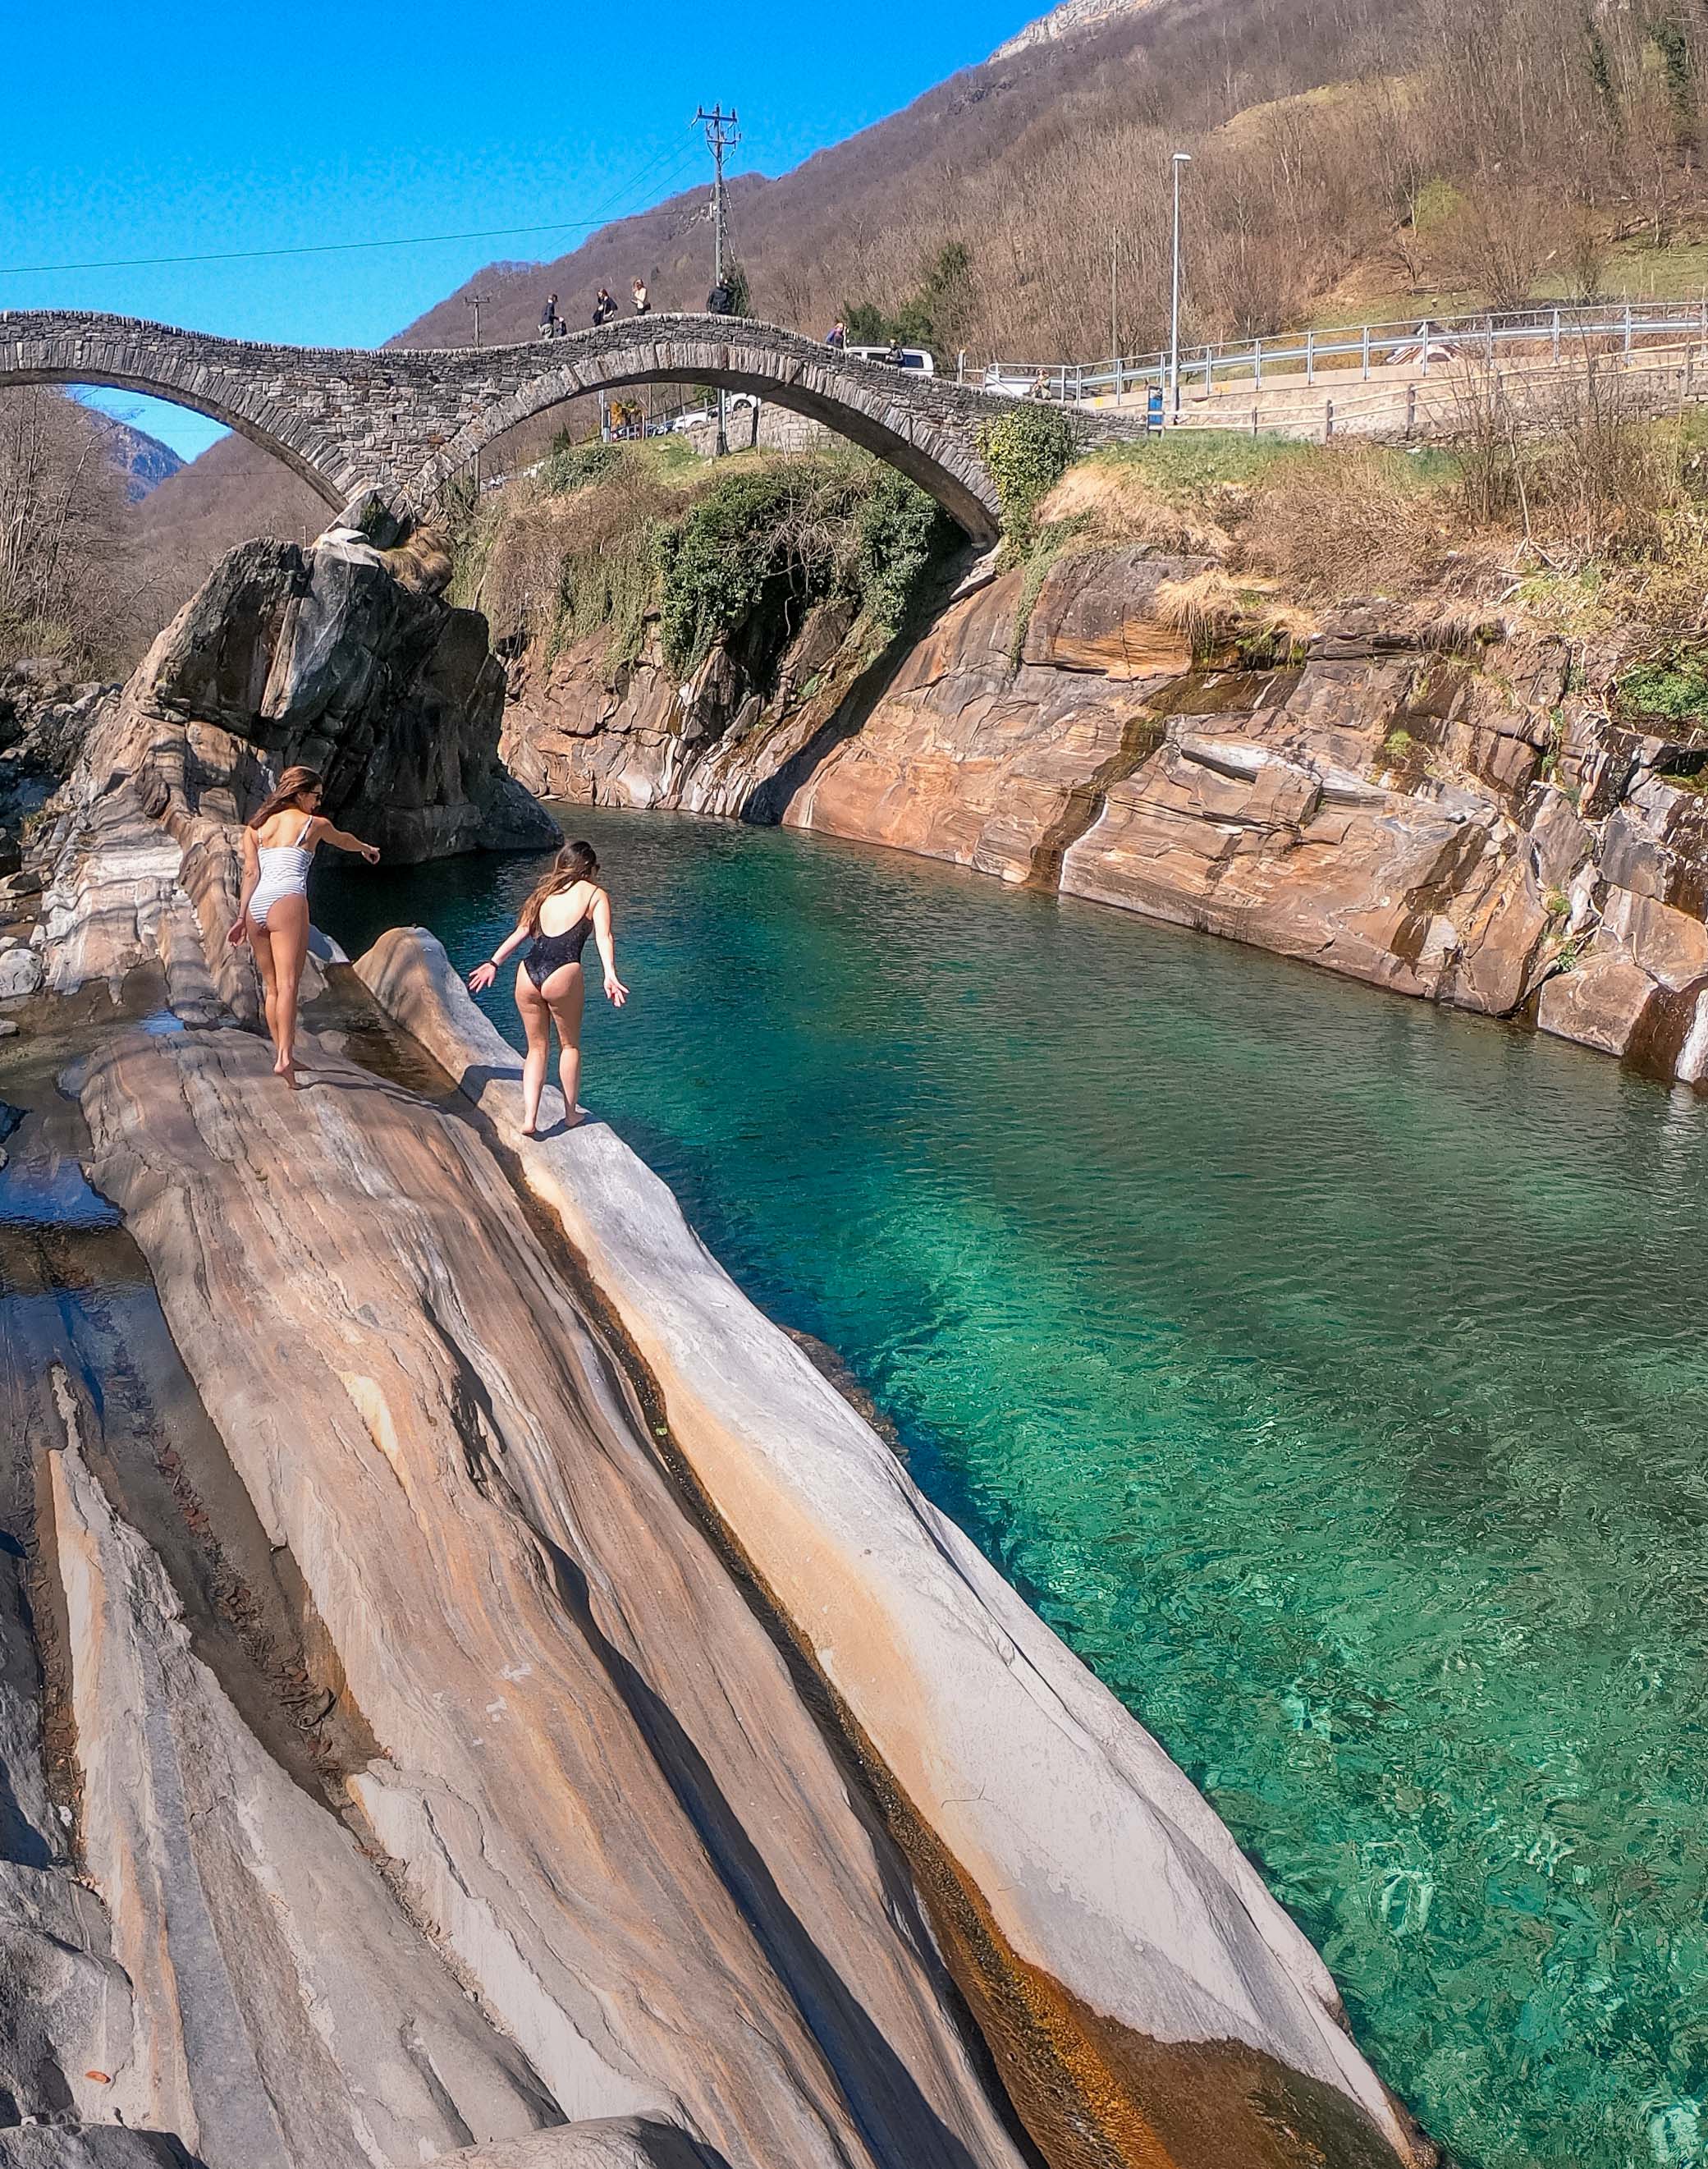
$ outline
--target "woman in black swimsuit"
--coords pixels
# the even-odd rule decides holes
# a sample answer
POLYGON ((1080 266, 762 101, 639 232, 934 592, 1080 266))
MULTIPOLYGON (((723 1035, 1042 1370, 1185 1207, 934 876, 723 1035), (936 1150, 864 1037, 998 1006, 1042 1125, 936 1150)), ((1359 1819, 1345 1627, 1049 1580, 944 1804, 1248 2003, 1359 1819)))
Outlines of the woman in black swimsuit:
POLYGON ((599 862, 589 844, 575 841, 561 851, 551 871, 528 898, 515 930, 504 943, 470 975, 469 986, 476 994, 492 985, 503 961, 519 948, 523 952, 514 993, 528 1040, 524 1065, 523 1136, 537 1135, 540 1106, 549 1059, 551 1026, 556 1024, 560 1042, 560 1078, 565 1101, 565 1127, 573 1127, 584 1118, 577 1103, 584 983, 581 957, 590 934, 595 939, 604 969, 604 991, 616 1008, 623 1006, 629 990, 616 977, 609 898, 594 880, 599 862))

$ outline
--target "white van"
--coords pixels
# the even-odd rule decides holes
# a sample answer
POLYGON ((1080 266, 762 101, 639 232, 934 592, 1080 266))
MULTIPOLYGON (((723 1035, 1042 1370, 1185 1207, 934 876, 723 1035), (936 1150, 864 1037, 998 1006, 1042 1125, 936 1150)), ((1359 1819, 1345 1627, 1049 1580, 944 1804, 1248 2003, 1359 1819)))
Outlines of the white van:
MULTIPOLYGON (((928 350, 902 347, 900 351, 900 365, 904 369, 929 375, 935 374, 934 359, 928 350)), ((881 364, 887 362, 893 350, 884 345, 860 345, 844 348, 847 357, 881 364)))

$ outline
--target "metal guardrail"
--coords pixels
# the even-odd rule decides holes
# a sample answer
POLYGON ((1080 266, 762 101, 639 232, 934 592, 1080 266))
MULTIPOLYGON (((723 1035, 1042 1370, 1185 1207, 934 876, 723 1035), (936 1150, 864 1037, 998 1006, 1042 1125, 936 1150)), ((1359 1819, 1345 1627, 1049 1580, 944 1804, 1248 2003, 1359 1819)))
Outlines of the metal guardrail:
MULTIPOLYGON (((1284 408, 1265 407, 1256 396, 1248 415, 1233 398, 1191 403, 1169 421, 1169 429, 1237 431, 1325 442, 1351 435, 1404 442, 1450 437, 1469 424, 1466 401, 1515 396, 1525 403, 1522 416, 1526 429, 1551 427, 1550 398, 1565 383, 1580 381, 1568 354, 1557 369, 1551 363, 1530 370, 1501 370, 1473 379, 1443 373, 1429 384, 1414 379, 1323 392, 1319 399, 1291 401, 1284 408)), ((1602 358, 1613 364, 1618 397, 1636 410, 1656 414, 1708 399, 1708 343, 1695 338, 1685 345, 1615 353, 1602 358)))
MULTIPOLYGON (((1302 375, 1306 387, 1315 386, 1319 370, 1344 376, 1355 369, 1361 382, 1381 368, 1412 367, 1426 378, 1434 366, 1466 358, 1493 362, 1504 352, 1545 344, 1556 361, 1586 340, 1611 340, 1627 354, 1641 342, 1668 333, 1690 333, 1708 340, 1708 292, 1699 301, 1565 306, 1315 329, 1299 333, 1197 346, 1180 352, 1179 380, 1182 389, 1214 391, 1248 382, 1261 392, 1269 376, 1302 375)), ((1074 404, 1111 397, 1118 402, 1169 381, 1170 356, 1164 352, 1089 363, 992 362, 969 380, 999 394, 1074 404)))

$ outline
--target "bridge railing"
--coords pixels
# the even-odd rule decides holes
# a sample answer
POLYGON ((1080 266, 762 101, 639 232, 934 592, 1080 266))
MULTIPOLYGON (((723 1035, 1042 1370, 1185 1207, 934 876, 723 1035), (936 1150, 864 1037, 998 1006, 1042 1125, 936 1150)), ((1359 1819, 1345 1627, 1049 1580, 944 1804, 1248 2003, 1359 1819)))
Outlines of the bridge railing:
MULTIPOLYGON (((1182 349, 1179 376, 1183 391, 1265 390, 1279 378, 1314 387, 1320 372, 1369 381, 1380 370, 1400 369, 1427 378, 1432 370, 1466 359, 1493 364, 1505 355, 1544 351, 1555 362, 1568 358, 1588 342, 1611 342, 1614 350, 1629 354, 1650 340, 1689 333, 1708 339, 1708 292, 1700 301, 1562 305, 1331 328, 1182 349)), ((1164 351, 1090 362, 992 361, 967 381, 1001 395, 1072 404, 1126 401, 1169 382, 1170 355, 1164 351)))
MULTIPOLYGON (((1480 367, 1471 373, 1440 371, 1428 383, 1414 379, 1366 385, 1350 379, 1338 388, 1319 384, 1316 396, 1290 400, 1280 407, 1264 404, 1254 393, 1249 408, 1236 397, 1189 403, 1168 421, 1171 429, 1245 432, 1322 442, 1354 435, 1402 442, 1419 440, 1450 441, 1485 423, 1496 402, 1511 401, 1527 434, 1557 425, 1583 381, 1581 363, 1567 354, 1558 368, 1480 367)), ((1708 343, 1695 337, 1689 343, 1604 355, 1595 365, 1610 365, 1620 411, 1633 414, 1661 415, 1708 399, 1708 343)))

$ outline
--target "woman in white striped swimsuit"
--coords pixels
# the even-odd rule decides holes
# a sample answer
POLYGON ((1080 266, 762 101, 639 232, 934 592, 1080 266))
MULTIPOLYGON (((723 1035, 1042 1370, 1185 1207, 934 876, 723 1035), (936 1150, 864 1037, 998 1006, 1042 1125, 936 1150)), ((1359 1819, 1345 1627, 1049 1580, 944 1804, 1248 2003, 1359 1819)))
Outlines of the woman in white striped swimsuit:
POLYGON ((321 841, 363 856, 371 866, 380 855, 377 848, 337 829, 317 813, 323 786, 317 771, 294 766, 249 820, 243 832, 244 866, 239 914, 227 937, 233 948, 250 941, 263 978, 268 1026, 277 1053, 274 1073, 297 1090, 294 1050, 300 984, 308 941, 307 874, 314 850, 321 841))

